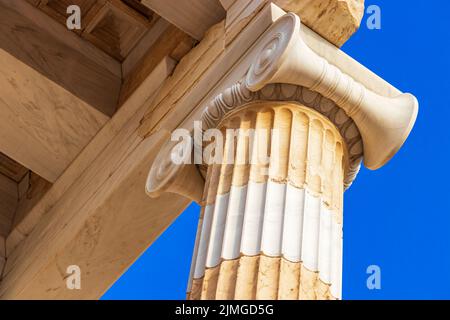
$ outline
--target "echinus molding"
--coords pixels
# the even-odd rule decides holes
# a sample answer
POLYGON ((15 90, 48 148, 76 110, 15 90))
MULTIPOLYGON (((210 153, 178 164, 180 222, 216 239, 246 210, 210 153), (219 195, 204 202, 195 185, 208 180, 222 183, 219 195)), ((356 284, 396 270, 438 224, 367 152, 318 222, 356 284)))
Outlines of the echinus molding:
POLYGON ((362 140, 358 129, 356 125, 350 117, 332 101, 315 92, 300 86, 288 84, 270 84, 265 86, 260 90, 254 92, 249 90, 246 85, 245 81, 241 81, 217 96, 206 108, 202 115, 202 129, 216 128, 220 121, 230 112, 238 107, 252 102, 261 101, 277 101, 296 102, 315 110, 327 117, 337 128, 344 139, 348 148, 349 164, 344 179, 344 184, 345 188, 349 188, 360 169, 360 165, 363 154, 362 140))

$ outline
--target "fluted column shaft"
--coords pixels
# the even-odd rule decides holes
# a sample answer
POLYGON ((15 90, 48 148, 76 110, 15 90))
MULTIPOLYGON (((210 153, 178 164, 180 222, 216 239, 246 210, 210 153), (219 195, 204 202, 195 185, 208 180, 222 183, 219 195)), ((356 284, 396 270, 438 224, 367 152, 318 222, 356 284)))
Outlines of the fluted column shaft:
POLYGON ((339 132, 327 118, 310 108, 295 103, 257 102, 240 108, 228 114, 220 123, 219 127, 225 138, 222 163, 209 164, 203 200, 204 204, 199 223, 188 295, 189 299, 341 299, 342 259, 342 219, 344 170, 347 160, 345 143, 339 132))

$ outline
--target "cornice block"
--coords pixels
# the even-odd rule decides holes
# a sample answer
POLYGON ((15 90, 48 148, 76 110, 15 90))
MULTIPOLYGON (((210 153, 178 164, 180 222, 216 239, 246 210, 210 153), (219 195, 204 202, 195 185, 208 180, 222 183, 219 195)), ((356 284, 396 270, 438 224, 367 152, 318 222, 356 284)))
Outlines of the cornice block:
POLYGON ((273 2, 286 11, 295 13, 301 17, 303 23, 319 34, 333 44, 340 47, 356 32, 359 27, 364 14, 364 0, 276 0, 273 2))

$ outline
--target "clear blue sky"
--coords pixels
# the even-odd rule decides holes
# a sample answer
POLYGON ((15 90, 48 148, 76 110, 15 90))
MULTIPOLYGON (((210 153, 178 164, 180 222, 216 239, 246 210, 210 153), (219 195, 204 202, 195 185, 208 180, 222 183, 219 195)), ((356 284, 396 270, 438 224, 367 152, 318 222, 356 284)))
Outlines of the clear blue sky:
MULTIPOLYGON (((342 49, 351 56, 401 90, 411 92, 419 99, 420 107, 417 123, 408 141, 391 162, 378 171, 362 170, 351 189, 345 193, 344 226, 344 264, 343 293, 344 299, 450 299, 450 172, 450 102, 446 95, 450 92, 450 81, 448 75, 450 71, 450 0, 366 0, 366 7, 372 4, 378 4, 382 11, 382 30, 368 30, 364 19, 360 29, 342 49), (379 265, 381 269, 381 290, 369 291, 366 286, 366 267, 373 264, 379 265)), ((199 209, 196 205, 192 205, 141 257, 117 282, 105 295, 103 299, 184 299, 199 209), (176 256, 170 257, 167 252, 176 252, 176 256)))

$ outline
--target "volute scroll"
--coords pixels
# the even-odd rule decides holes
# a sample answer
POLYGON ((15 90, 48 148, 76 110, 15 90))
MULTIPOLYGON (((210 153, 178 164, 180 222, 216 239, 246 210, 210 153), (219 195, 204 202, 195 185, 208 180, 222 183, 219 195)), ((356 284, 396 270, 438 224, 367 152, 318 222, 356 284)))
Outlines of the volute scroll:
POLYGON ((246 87, 253 92, 260 90, 269 84, 282 83, 302 86, 314 91, 331 100, 344 110, 348 116, 354 120, 361 134, 364 146, 364 165, 373 170, 380 168, 390 160, 401 147, 410 133, 416 120, 418 112, 418 100, 412 95, 406 92, 395 97, 382 96, 369 89, 314 52, 303 40, 300 32, 301 24, 300 19, 296 14, 288 13, 277 20, 266 32, 259 41, 260 51, 250 67, 245 79, 246 87))

